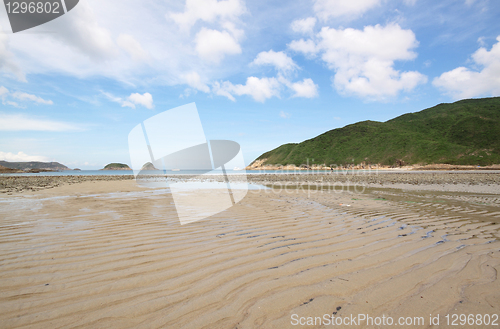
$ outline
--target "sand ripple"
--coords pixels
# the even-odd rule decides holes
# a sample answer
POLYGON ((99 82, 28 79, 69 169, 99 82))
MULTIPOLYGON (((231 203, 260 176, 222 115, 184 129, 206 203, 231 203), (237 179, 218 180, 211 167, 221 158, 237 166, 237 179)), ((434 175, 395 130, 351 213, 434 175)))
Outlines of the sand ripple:
POLYGON ((500 208, 498 195, 473 196, 441 193, 431 195, 422 192, 402 193, 380 189, 361 194, 324 193, 251 191, 241 203, 206 220, 182 226, 178 222, 172 200, 167 191, 144 191, 131 187, 132 182, 122 181, 96 192, 95 188, 72 190, 51 189, 39 194, 0 199, 0 240, 1 246, 0 267, 0 322, 4 328, 116 327, 175 328, 290 328, 290 315, 321 316, 335 312, 339 316, 362 313, 394 316, 423 316, 452 313, 498 313, 500 306, 500 286, 497 276, 500 266, 499 220, 500 208))

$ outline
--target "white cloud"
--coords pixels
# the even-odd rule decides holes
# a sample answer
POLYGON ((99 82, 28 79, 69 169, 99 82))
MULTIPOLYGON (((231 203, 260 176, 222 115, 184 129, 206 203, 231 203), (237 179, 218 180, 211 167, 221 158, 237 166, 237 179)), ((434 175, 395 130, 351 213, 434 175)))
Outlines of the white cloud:
POLYGON ((212 91, 217 95, 226 97, 232 101, 236 101, 236 100, 232 94, 232 89, 233 91, 234 86, 231 82, 227 81, 219 82, 217 81, 213 83, 212 87, 212 91))
POLYGON ((217 95, 226 97, 235 102, 235 96, 248 95, 258 102, 263 102, 267 99, 274 97, 281 97, 280 93, 285 87, 292 91, 293 93, 292 97, 297 97, 312 98, 318 96, 317 86, 312 79, 307 78, 299 82, 292 83, 286 78, 279 74, 277 77, 267 78, 248 77, 245 85, 238 84, 234 86, 230 81, 216 82, 213 84, 212 91, 217 95))
MULTIPOLYGON (((22 80, 35 74, 61 75, 83 79, 101 77, 118 81, 119 83, 146 89, 152 84, 167 86, 189 84, 183 75, 187 72, 196 71, 202 83, 208 85, 215 80, 231 74, 233 70, 239 70, 242 64, 236 56, 235 60, 217 69, 213 65, 228 57, 242 53, 241 41, 245 35, 240 18, 246 10, 243 0, 214 1, 214 0, 178 2, 166 1, 154 1, 145 6, 142 1, 130 0, 86 0, 79 3, 70 13, 33 29, 28 33, 0 33, 0 76, 17 77, 22 80), (180 33, 178 26, 183 22, 190 27, 191 33, 180 33), (173 13, 181 14, 177 22, 166 13, 173 13), (206 41, 201 39, 207 35, 206 41), (166 14, 170 17, 165 19, 166 14)), ((0 21, 8 22, 5 10, 0 10, 0 21)), ((207 90, 207 86, 200 88, 207 90)))
POLYGON ((93 0, 82 1, 68 14, 35 28, 31 32, 8 35, 11 51, 26 75, 33 74, 43 74, 60 73, 81 78, 92 76, 103 76, 123 80, 135 66, 130 64, 131 58, 120 51, 113 38, 113 33, 108 25, 112 25, 118 32, 125 22, 115 25, 116 20, 111 17, 102 17, 103 13, 111 13, 107 10, 108 2, 102 2, 97 3, 93 0), (92 8, 98 8, 95 12, 92 8))
POLYGON ((321 20, 325 21, 331 18, 337 18, 343 16, 350 18, 354 18, 359 16, 370 9, 380 4, 381 0, 316 0, 313 7, 316 14, 321 20))
POLYGON ((21 106, 16 102, 10 101, 6 101, 5 104, 10 105, 14 107, 20 108, 24 108, 21 106))
POLYGON ((248 95, 252 97, 259 102, 263 102, 267 99, 273 97, 280 97, 280 93, 285 87, 293 91, 292 97, 301 97, 310 98, 318 96, 317 88, 312 79, 304 79, 303 81, 292 83, 288 78, 289 73, 294 71, 299 68, 292 59, 282 51, 278 52, 272 50, 259 53, 250 65, 273 65, 278 72, 276 77, 266 77, 262 78, 252 77, 248 77, 245 85, 239 84, 235 85, 228 81, 212 83, 212 91, 217 95, 224 96, 235 102, 235 96, 248 95))
POLYGON ((471 70, 465 67, 459 67, 444 73, 433 80, 433 85, 443 90, 457 99, 467 98, 481 96, 496 96, 500 95, 500 36, 497 36, 497 43, 493 45, 490 51, 483 47, 479 48, 472 56, 472 60, 478 66, 483 68, 479 71, 471 70))
POLYGON ((126 102, 121 98, 115 96, 110 93, 102 91, 101 92, 102 94, 111 101, 118 103, 122 105, 122 107, 129 106, 129 107, 133 107, 133 104, 126 102))
POLYGON ((246 8, 243 1, 239 0, 227 0, 223 1, 211 0, 187 0, 186 3, 184 12, 178 13, 171 13, 167 14, 167 18, 173 19, 179 26, 183 30, 188 30, 199 20, 211 23, 217 21, 225 22, 234 20, 239 16, 246 12, 246 8))
POLYGON ((275 52, 271 50, 266 52, 267 51, 260 52, 251 64, 258 65, 271 65, 275 67, 278 71, 286 73, 295 70, 297 66, 292 59, 283 52, 275 52))
POLYGON ((222 28, 222 30, 208 28, 204 26, 199 30, 194 39, 195 45, 195 50, 199 58, 207 62, 218 64, 227 55, 234 55, 241 54, 242 50, 238 41, 244 34, 242 30, 236 28, 235 22, 239 16, 246 12, 246 8, 243 1, 239 0, 225 0, 221 1, 213 0, 187 0, 185 6, 184 12, 171 13, 167 14, 167 18, 171 18, 179 26, 182 31, 188 31, 199 21, 207 23, 218 23, 222 28))
MULTIPOLYGON (((83 79, 91 77, 103 77, 112 79, 129 85, 146 87, 152 82, 162 85, 176 85, 186 83, 180 77, 187 67, 191 70, 196 70, 205 81, 215 75, 220 76, 213 68, 200 61, 195 48, 194 37, 184 35, 178 31, 176 23, 172 20, 166 20, 163 15, 179 5, 174 2, 159 2, 146 6, 142 2, 134 0, 87 0, 78 4, 69 14, 32 29, 30 33, 0 33, 0 75, 14 76, 13 69, 15 64, 24 71, 18 71, 28 76, 32 74, 58 74, 83 79)), ((220 25, 235 38, 239 38, 244 33, 229 21, 220 25)), ((8 21, 5 11, 0 9, 0 21, 8 21)))
POLYGON ((141 105, 149 109, 153 109, 154 107, 152 95, 149 93, 140 94, 138 93, 133 93, 125 99, 120 97, 115 96, 108 92, 100 91, 105 96, 111 101, 115 102, 119 104, 123 107, 129 107, 135 109, 137 105, 141 105))
POLYGON ((26 78, 24 73, 21 69, 19 65, 15 60, 13 55, 9 49, 8 42, 8 37, 7 33, 3 29, 0 24, 0 70, 6 71, 10 74, 14 75, 18 81, 26 82, 26 78))
POLYGON ((12 100, 7 100, 7 97, 11 96, 9 90, 3 86, 0 86, 0 99, 2 100, 2 104, 5 105, 9 105, 14 107, 21 108, 21 106, 16 102, 10 101, 12 100))
POLYGON ((16 154, 14 153, 8 152, 4 152, 0 151, 0 160, 2 160, 10 162, 28 162, 33 161, 46 162, 50 161, 47 157, 41 156, 32 156, 28 155, 21 151, 16 154))
POLYGON ((300 52, 307 56, 314 56, 319 50, 316 46, 316 45, 314 41, 310 39, 306 40, 301 39, 299 40, 294 40, 287 46, 291 49, 297 52, 300 52))
POLYGON ((123 49, 131 56, 133 60, 138 61, 145 61, 149 59, 149 54, 143 49, 141 45, 133 36, 126 34, 120 34, 117 40, 117 44, 123 49))
POLYGON ((61 40, 64 44, 73 47, 95 61, 101 61, 115 58, 118 54, 117 48, 112 38, 110 30, 104 27, 99 23, 92 7, 87 1, 81 1, 71 12, 71 19, 62 19, 54 20, 53 26, 58 28, 58 32, 54 34, 54 37, 61 40))
POLYGON ((22 107, 17 103, 6 99, 9 97, 17 99, 21 101, 30 101, 34 102, 38 104, 51 105, 53 105, 53 101, 44 99, 35 95, 17 91, 13 93, 9 92, 9 90, 3 86, 0 86, 0 98, 2 99, 2 103, 16 107, 22 107))
POLYGON ((279 116, 282 118, 286 119, 290 118, 290 114, 286 112, 282 111, 280 111, 279 116))
POLYGON ((206 93, 210 92, 210 89, 206 83, 202 82, 202 80, 200 76, 197 72, 193 71, 182 75, 182 77, 189 86, 197 90, 199 90, 206 93))
POLYGON ((318 89, 317 91, 318 86, 314 83, 312 79, 307 78, 300 82, 292 83, 290 87, 295 93, 292 97, 296 97, 313 98, 318 96, 318 89))
POLYGON ((239 30, 233 22, 225 22, 220 25, 227 31, 230 32, 231 35, 237 40, 238 40, 244 36, 244 31, 240 29, 239 30))
POLYGON ((292 22, 291 27, 294 32, 306 34, 312 34, 315 25, 317 20, 313 17, 308 17, 308 18, 296 20, 292 22))
POLYGON ((204 28, 202 28, 195 37, 196 46, 196 50, 200 58, 209 62, 218 63, 227 55, 231 55, 240 54, 242 51, 240 46, 233 36, 226 31, 221 31, 204 28))
POLYGON ((40 119, 29 117, 25 115, 19 114, 6 114, 0 113, 0 131, 50 131, 54 132, 67 131, 80 131, 83 129, 76 125, 69 123, 50 120, 40 119))
POLYGON ((324 27, 318 35, 316 49, 321 52, 321 58, 335 73, 333 80, 334 86, 340 94, 355 95, 381 101, 386 98, 396 96, 401 90, 410 91, 418 85, 426 82, 427 78, 417 71, 401 72, 394 69, 394 62, 398 60, 413 60, 418 55, 412 50, 419 45, 412 30, 403 30, 398 24, 390 24, 384 27, 379 25, 373 26, 366 26, 362 31, 350 28, 344 29, 336 29, 324 27))
POLYGON ((248 77, 245 85, 240 84, 233 86, 233 92, 237 95, 248 95, 252 97, 259 102, 263 102, 267 99, 275 96, 279 97, 280 83, 274 78, 264 78, 248 77))
POLYGON ((14 92, 12 95, 12 97, 22 101, 30 101, 41 104, 48 105, 53 105, 53 101, 49 100, 44 100, 43 98, 30 94, 22 92, 14 92))
POLYGON ((350 28, 344 29, 323 28, 319 35, 321 39, 320 47, 325 50, 324 57, 329 64, 333 64, 337 60, 343 57, 349 57, 352 59, 365 59, 375 57, 381 60, 410 60, 416 58, 417 54, 411 50, 419 45, 414 34, 411 30, 404 30, 397 24, 390 24, 384 27, 379 25, 373 26, 367 26, 362 30, 358 30, 350 28))
POLYGON ((265 100, 274 96, 279 97, 281 86, 280 82, 275 78, 266 78, 248 77, 245 85, 240 84, 234 85, 230 82, 226 81, 221 84, 217 82, 214 84, 213 89, 214 93, 218 95, 224 96, 234 101, 235 99, 233 95, 248 95, 258 102, 264 102, 265 100))
POLYGON ((0 86, 0 98, 4 99, 9 93, 9 90, 3 86, 0 86))
POLYGON ((147 93, 142 94, 142 95, 138 93, 132 93, 128 98, 129 101, 136 105, 141 105, 149 109, 153 109, 154 108, 153 99, 151 94, 146 92, 147 93))

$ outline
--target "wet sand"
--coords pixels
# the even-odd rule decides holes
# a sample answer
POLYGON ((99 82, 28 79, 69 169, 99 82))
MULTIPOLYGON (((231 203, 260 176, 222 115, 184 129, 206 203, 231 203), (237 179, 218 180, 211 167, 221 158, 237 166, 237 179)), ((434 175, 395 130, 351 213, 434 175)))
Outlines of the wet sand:
MULTIPOLYGON (((448 190, 467 191, 471 188, 476 192, 491 191, 495 192, 496 187, 500 188, 500 171, 492 170, 487 172, 481 171, 431 171, 409 172, 397 170, 381 170, 365 171, 348 170, 331 173, 304 173, 284 174, 247 172, 248 175, 230 174, 231 180, 236 181, 240 180, 263 185, 276 184, 280 185, 293 184, 303 184, 307 185, 314 184, 332 185, 337 184, 346 185, 379 186, 414 189, 418 186, 429 190, 438 189, 444 191, 448 190)), ((134 179, 134 175, 97 175, 93 176, 81 175, 53 176, 43 174, 28 176, 0 176, 0 194, 13 194, 34 191, 66 185, 78 184, 84 182, 93 182, 97 181, 108 182, 134 179)), ((188 175, 173 175, 169 178, 182 181, 199 179, 224 182, 225 178, 221 175, 208 175, 204 176, 188 175)), ((164 182, 166 176, 159 174, 142 176, 146 179, 152 179, 164 182)))
POLYGON ((441 316, 441 328, 446 314, 500 314, 500 284, 497 277, 500 270, 500 191, 493 193, 487 189, 477 192, 389 188, 373 185, 355 193, 317 188, 290 188, 286 190, 251 190, 240 203, 208 219, 186 225, 179 224, 171 197, 166 189, 142 189, 131 180, 106 180, 64 184, 50 189, 14 191, 0 195, 0 267, 0 323, 3 328, 59 328, 64 327, 113 328, 290 328, 292 314, 302 317, 322 317, 326 314, 343 317, 363 313, 371 316, 424 317, 426 323, 420 328, 429 327, 429 314, 441 316))

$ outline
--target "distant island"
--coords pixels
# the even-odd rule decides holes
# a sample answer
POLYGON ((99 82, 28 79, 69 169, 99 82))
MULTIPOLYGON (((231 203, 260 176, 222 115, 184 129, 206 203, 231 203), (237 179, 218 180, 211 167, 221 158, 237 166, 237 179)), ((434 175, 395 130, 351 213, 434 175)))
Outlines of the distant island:
MULTIPOLYGON (((16 172, 38 172, 57 171, 72 170, 64 165, 60 163, 56 162, 11 162, 0 160, 0 166, 9 169, 17 170, 16 172)), ((5 169, 0 168, 1 171, 5 169)))
POLYGON ((127 164, 117 163, 111 163, 107 165, 102 169, 100 170, 132 170, 127 164))
POLYGON ((329 168, 330 166, 368 168, 374 165, 397 167, 408 165, 422 165, 437 164, 479 166, 489 166, 500 163, 500 97, 478 99, 468 99, 449 104, 442 104, 414 113, 405 114, 385 122, 367 121, 360 122, 326 132, 318 136, 300 143, 285 144, 260 156, 249 165, 246 169, 276 169, 280 168, 295 169, 329 168))

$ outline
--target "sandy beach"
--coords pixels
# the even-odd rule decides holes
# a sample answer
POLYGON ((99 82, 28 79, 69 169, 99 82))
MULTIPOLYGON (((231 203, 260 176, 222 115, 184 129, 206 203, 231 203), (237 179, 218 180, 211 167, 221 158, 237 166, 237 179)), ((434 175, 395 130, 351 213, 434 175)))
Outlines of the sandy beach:
MULTIPOLYGON (((288 184, 287 188, 251 189, 245 198, 234 206, 207 219, 181 226, 168 189, 142 189, 128 176, 109 178, 17 179, 2 177, 0 200, 0 267, 0 324, 4 328, 293 328, 295 320, 307 322, 309 318, 333 319, 364 315, 416 321, 422 316, 424 322, 412 327, 431 328, 431 318, 439 317, 439 328, 458 327, 446 322, 456 314, 498 316, 500 312, 500 175, 495 173, 404 174, 349 179, 363 188, 339 190, 342 178, 265 175, 249 175, 249 182, 271 186, 288 184), (339 181, 333 190, 325 183, 339 181)), ((356 327, 387 327, 363 322, 356 327)), ((318 322, 306 328, 332 327, 318 322)), ((495 325, 466 327, 499 327, 495 325)))

